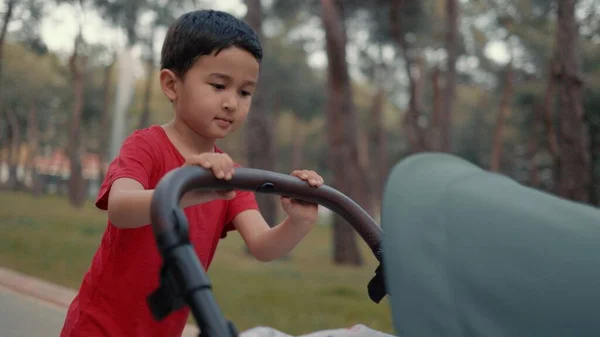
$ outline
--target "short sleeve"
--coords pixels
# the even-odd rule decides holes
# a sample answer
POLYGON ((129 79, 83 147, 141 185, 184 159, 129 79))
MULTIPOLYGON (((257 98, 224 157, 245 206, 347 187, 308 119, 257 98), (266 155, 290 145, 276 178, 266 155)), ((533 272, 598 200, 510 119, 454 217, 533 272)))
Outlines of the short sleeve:
POLYGON ((227 232, 236 230, 234 224, 233 226, 233 221, 237 215, 247 210, 259 210, 254 193, 249 191, 236 191, 236 197, 228 202, 225 225, 222 233, 220 238, 224 238, 227 236, 227 232))
POLYGON ((108 205, 108 198, 111 186, 118 178, 130 178, 139 182, 145 189, 149 189, 151 175, 153 171, 154 160, 153 159, 153 151, 151 145, 141 136, 140 131, 136 131, 125 140, 120 150, 119 154, 110 164, 105 178, 100 188, 95 204, 99 209, 106 210, 108 205))

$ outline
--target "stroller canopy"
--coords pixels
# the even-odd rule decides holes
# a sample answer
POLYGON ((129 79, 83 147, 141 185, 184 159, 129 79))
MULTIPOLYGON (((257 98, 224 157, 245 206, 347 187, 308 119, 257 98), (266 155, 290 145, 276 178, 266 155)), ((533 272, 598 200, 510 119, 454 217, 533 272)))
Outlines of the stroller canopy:
POLYGON ((600 209, 562 199, 524 186, 506 177, 485 171, 466 161, 451 155, 436 153, 409 156, 394 167, 386 185, 382 209, 382 226, 385 234, 383 244, 387 288, 390 293, 395 331, 403 337, 442 336, 450 337, 483 336, 600 337, 600 209))

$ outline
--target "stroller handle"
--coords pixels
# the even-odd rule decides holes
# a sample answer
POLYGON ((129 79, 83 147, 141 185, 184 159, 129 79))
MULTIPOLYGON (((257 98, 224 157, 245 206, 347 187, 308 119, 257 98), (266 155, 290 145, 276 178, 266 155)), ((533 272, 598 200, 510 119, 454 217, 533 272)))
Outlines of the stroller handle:
MULTIPOLYGON (((211 171, 197 166, 189 166, 176 169, 168 173, 157 186, 152 202, 151 215, 153 230, 157 238, 170 231, 173 224, 172 219, 173 211, 180 208, 179 202, 184 194, 192 189, 209 190, 226 190, 230 189, 252 191, 259 193, 281 195, 319 204, 326 207, 346 220, 358 233, 373 252, 376 258, 381 262, 381 244, 383 232, 375 220, 350 198, 330 186, 324 185, 316 188, 297 178, 290 175, 258 169, 246 168, 238 168, 230 181, 215 178, 211 171)), ((168 249, 165 245, 162 249, 168 249)))
POLYGON ((293 176, 264 170, 247 168, 238 168, 230 181, 215 178, 212 172, 198 166, 190 166, 175 169, 166 174, 156 186, 151 203, 151 225, 163 263, 160 273, 160 285, 146 300, 155 319, 160 320, 176 310, 188 305, 202 332, 202 336, 218 337, 237 336, 234 325, 225 319, 213 297, 211 284, 189 240, 187 219, 179 203, 184 194, 192 190, 243 190, 266 194, 277 194, 323 205, 343 218, 356 230, 372 251, 380 264, 368 286, 369 295, 373 301, 378 303, 387 293, 384 283, 382 264, 383 255, 381 247, 383 232, 378 224, 357 204, 351 199, 335 189, 325 185, 314 187, 293 176))

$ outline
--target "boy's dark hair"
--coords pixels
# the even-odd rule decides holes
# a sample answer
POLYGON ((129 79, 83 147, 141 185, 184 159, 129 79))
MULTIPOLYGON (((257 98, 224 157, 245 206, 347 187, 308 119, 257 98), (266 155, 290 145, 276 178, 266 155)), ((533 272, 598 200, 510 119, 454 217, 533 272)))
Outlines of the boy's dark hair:
POLYGON ((232 15, 221 11, 209 10, 197 10, 185 14, 178 18, 168 29, 161 51, 161 69, 170 69, 182 78, 199 57, 223 50, 229 47, 234 46, 245 50, 254 56, 260 64, 263 54, 262 47, 258 35, 248 24, 232 15))

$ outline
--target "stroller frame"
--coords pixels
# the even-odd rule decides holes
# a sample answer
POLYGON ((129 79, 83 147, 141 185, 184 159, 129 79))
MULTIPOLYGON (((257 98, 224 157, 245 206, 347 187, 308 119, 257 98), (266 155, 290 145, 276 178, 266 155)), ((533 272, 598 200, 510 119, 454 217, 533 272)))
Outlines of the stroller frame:
POLYGON ((156 187, 151 204, 151 224, 163 263, 160 272, 160 286, 147 297, 149 307, 155 319, 161 320, 174 311, 188 305, 199 328, 201 337, 233 337, 239 335, 232 321, 226 320, 213 295, 211 283, 189 240, 188 223, 185 214, 178 204, 185 193, 192 190, 244 190, 290 197, 322 205, 344 218, 358 233, 367 244, 379 262, 375 275, 368 285, 368 294, 372 301, 378 304, 387 293, 384 281, 382 241, 383 232, 379 225, 357 204, 347 196, 332 187, 325 185, 315 188, 292 176, 264 170, 247 168, 238 168, 233 178, 228 181, 218 179, 208 170, 195 166, 175 169, 164 176, 156 187))

